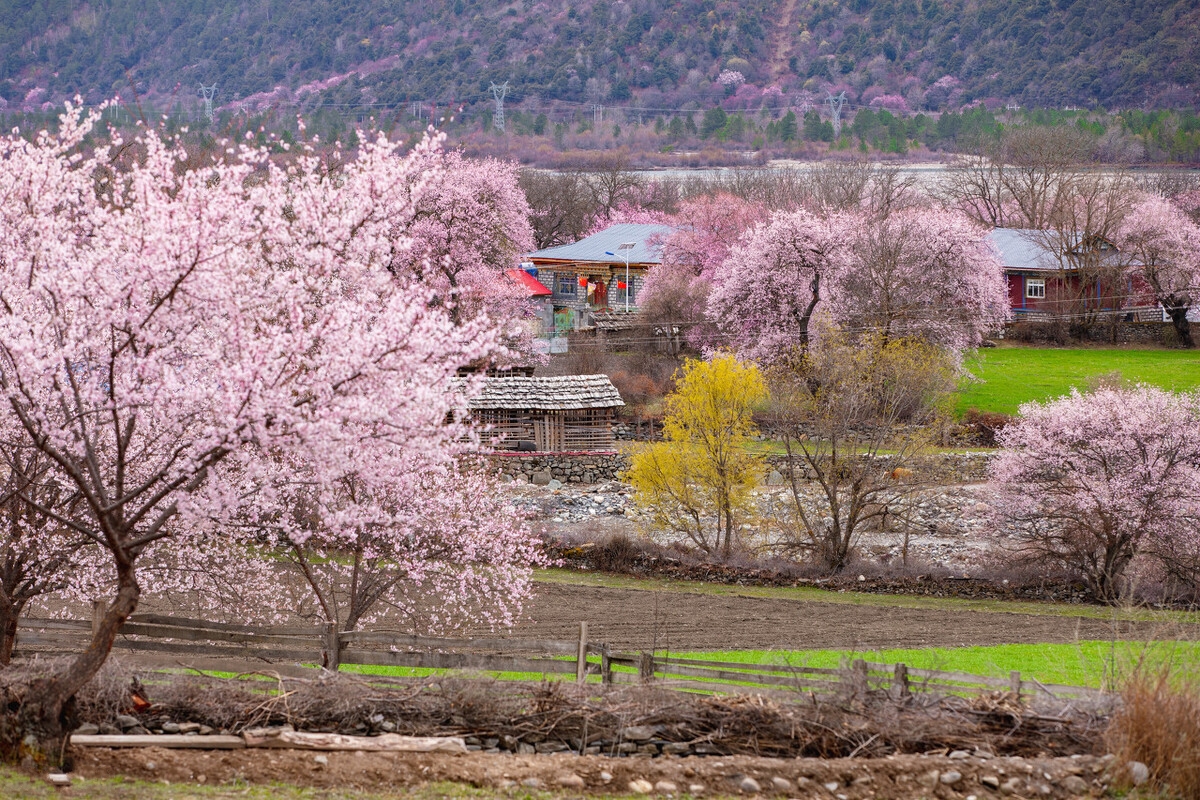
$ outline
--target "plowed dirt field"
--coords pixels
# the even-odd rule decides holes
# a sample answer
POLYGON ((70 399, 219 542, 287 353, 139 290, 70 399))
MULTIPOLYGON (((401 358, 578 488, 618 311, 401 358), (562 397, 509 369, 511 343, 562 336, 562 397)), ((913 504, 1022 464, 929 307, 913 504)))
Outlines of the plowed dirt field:
POLYGON ((1133 622, 1044 614, 892 607, 736 596, 545 583, 537 583, 535 596, 523 619, 509 635, 520 637, 569 639, 577 635, 579 621, 589 622, 589 639, 623 649, 722 650, 735 649, 864 649, 941 647, 1115 639, 1130 640, 1200 638, 1200 625, 1133 622))

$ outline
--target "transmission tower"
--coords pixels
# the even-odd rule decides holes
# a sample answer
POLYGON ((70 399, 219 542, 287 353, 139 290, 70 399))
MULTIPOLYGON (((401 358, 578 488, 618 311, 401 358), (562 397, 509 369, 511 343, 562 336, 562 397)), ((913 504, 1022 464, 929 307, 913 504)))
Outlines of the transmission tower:
POLYGON ((845 100, 845 91, 843 91, 835 97, 831 92, 828 93, 827 102, 830 107, 833 130, 835 139, 840 136, 841 126, 841 113, 845 100))
POLYGON ((199 92, 204 99, 205 107, 205 114, 210 124, 214 121, 213 104, 213 98, 218 87, 215 84, 211 86, 206 86, 200 85, 199 92))
POLYGON ((505 129, 504 107, 503 106, 505 96, 509 85, 507 81, 499 86, 493 82, 490 88, 494 98, 496 108, 493 120, 495 129, 503 133, 505 129))

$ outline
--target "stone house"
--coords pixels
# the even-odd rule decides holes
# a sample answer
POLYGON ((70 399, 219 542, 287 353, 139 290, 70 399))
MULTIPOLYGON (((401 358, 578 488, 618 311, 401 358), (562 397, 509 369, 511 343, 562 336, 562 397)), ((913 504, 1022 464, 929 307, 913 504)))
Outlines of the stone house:
POLYGON ((525 255, 523 267, 552 292, 549 301, 553 309, 554 333, 561 335, 568 332, 593 327, 595 313, 611 312, 615 314, 637 313, 637 302, 648 268, 661 263, 662 243, 676 229, 665 224, 620 223, 573 243, 544 249, 525 255))

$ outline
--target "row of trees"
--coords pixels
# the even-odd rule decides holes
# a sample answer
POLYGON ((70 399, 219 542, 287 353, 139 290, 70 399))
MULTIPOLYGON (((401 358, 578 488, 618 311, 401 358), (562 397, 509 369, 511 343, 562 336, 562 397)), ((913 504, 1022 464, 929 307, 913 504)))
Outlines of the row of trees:
POLYGON ((663 264, 650 272, 640 304, 650 320, 698 347, 736 344, 739 337, 767 349, 800 339, 812 313, 825 313, 847 328, 875 327, 888 335, 913 333, 960 350, 1003 322, 1007 288, 993 255, 980 241, 988 227, 1019 228, 1051 269, 1046 300, 1040 306, 1063 336, 1087 337, 1135 301, 1163 306, 1174 323, 1180 344, 1192 345, 1187 315, 1200 299, 1200 194, 1193 181, 1168 174, 1139 178, 1121 169, 1096 169, 1087 137, 1072 130, 1028 128, 1006 137, 994 151, 956 161, 937 185, 926 192, 898 169, 860 163, 828 163, 804 170, 736 170, 677 183, 645 183, 623 168, 619 156, 577 171, 523 174, 539 237, 548 243, 617 221, 662 222, 678 229, 663 241, 663 264))
POLYGON ((495 298, 497 273, 531 243, 524 205, 510 167, 443 154, 435 138, 404 155, 383 137, 367 138, 353 156, 306 142, 273 157, 267 148, 228 142, 224 153, 199 155, 153 131, 100 143, 89 138, 94 119, 68 107, 57 134, 0 139, 0 504, 5 534, 0 545, 0 655, 10 655, 17 614, 49 591, 77 599, 108 598, 87 649, 65 665, 4 692, 8 717, 0 730, 0 751, 6 759, 60 763, 73 722, 73 697, 103 664, 121 625, 148 595, 184 596, 240 617, 281 615, 298 607, 342 630, 394 613, 419 626, 441 628, 465 618, 482 624, 510 625, 529 592, 530 567, 539 560, 536 540, 469 459, 481 444, 464 407, 473 383, 456 393, 448 390, 460 369, 513 358, 512 303, 495 298))
MULTIPOLYGON (((756 547, 777 555, 801 559, 838 573, 852 562, 864 530, 892 530, 905 539, 916 530, 915 509, 931 486, 929 461, 941 422, 947 422, 959 373, 944 350, 911 338, 886 341, 874 334, 856 335, 826 330, 799 360, 763 369, 728 354, 684 363, 666 407, 663 441, 636 450, 628 476, 649 526, 684 538, 702 551, 727 557, 746 544, 743 528, 755 528, 756 547), (784 491, 777 496, 756 494, 767 465, 755 446, 760 423, 783 447, 784 491)), ((1147 386, 1108 386, 1021 408, 1021 416, 999 433, 999 450, 990 466, 993 519, 997 531, 1013 536, 1012 560, 1042 569, 1060 569, 1084 581, 1093 599, 1114 604, 1128 597, 1138 578, 1164 583, 1194 598, 1200 591, 1200 396, 1175 394, 1147 386)))

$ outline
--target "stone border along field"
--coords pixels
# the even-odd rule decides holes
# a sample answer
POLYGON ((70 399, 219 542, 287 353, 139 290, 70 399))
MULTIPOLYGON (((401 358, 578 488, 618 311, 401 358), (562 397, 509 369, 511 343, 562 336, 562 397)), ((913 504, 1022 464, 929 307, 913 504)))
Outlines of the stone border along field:
MULTIPOLYGON (((179 797, 187 783, 230 784, 242 795, 247 784, 293 784, 353 797, 350 791, 380 792, 380 796, 407 796, 406 788, 447 781, 479 788, 460 793, 447 785, 445 794, 434 788, 434 796, 514 797, 539 798, 555 791, 577 796, 586 793, 623 796, 774 797, 819 797, 839 800, 957 798, 974 795, 978 798, 1016 797, 1071 798, 1101 795, 1124 768, 1107 756, 1040 758, 998 757, 964 751, 938 755, 902 755, 873 759, 777 759, 740 756, 633 758, 620 759, 568 755, 536 756, 465 754, 314 753, 299 751, 230 751, 217 753, 151 748, 136 750, 83 749, 79 753, 75 786, 67 792, 72 795, 106 797, 179 797), (119 777, 129 780, 170 783, 165 795, 143 793, 134 785, 132 793, 91 793, 97 778, 119 777)), ((215 787, 211 797, 223 797, 215 787)))
POLYGON ((1085 640, 1117 640, 1200 639, 1200 623, 1114 620, 1049 614, 949 609, 945 607, 917 608, 873 603, 868 605, 740 596, 732 593, 715 594, 608 587, 540 581, 524 616, 509 635, 513 637, 566 639, 577 635, 579 621, 589 622, 589 639, 623 650, 707 651, 749 649, 834 649, 863 650, 1054 642, 1069 643, 1085 640))

